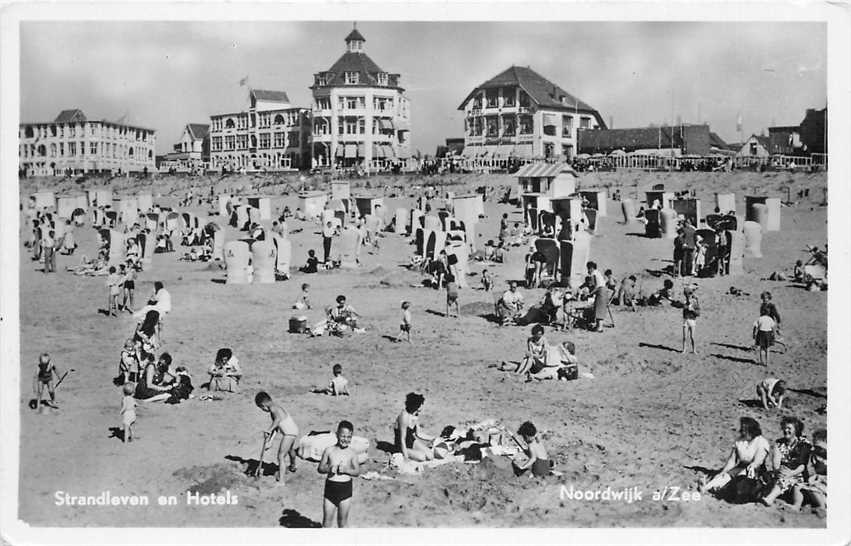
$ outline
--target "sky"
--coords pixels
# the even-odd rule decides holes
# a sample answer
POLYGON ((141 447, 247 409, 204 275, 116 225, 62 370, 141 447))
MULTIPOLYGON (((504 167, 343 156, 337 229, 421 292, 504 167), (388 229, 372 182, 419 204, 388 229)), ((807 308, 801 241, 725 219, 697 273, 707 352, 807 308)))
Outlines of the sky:
MULTIPOLYGON (((412 148, 431 155, 445 138, 463 136, 463 114, 457 108, 472 89, 512 65, 528 66, 598 110, 607 124, 622 128, 682 122, 705 122, 727 142, 737 142, 736 120, 741 112, 744 138, 775 125, 798 125, 807 109, 826 106, 826 27, 821 23, 478 22, 410 22, 364 21, 356 26, 366 39, 365 51, 384 71, 401 74, 401 83, 411 101, 412 148)), ((208 123, 211 114, 242 111, 248 108, 247 88, 238 84, 247 75, 249 87, 286 91, 294 105, 310 107, 313 74, 328 69, 342 54, 353 22, 74 22, 24 22, 21 26, 21 121, 51 121, 62 109, 81 108, 90 119, 119 120, 157 130, 157 153, 169 152, 187 123, 208 123)))

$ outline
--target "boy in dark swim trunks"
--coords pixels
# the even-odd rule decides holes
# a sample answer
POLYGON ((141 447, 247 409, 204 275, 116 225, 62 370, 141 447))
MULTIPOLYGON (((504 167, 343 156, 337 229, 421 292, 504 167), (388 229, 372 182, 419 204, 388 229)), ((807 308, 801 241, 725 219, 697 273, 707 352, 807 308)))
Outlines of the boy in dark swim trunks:
POLYGON ((359 475, 360 470, 355 451, 350 446, 353 434, 353 424, 344 420, 339 423, 337 431, 337 443, 325 449, 318 467, 318 472, 327 475, 324 489, 323 512, 323 527, 327 528, 332 527, 335 515, 338 527, 346 527, 352 499, 352 477, 359 475))
POLYGON ((450 309, 454 307, 455 309, 455 317, 460 319, 460 305, 458 300, 459 296, 458 289, 454 276, 449 272, 446 277, 446 282, 445 286, 446 290, 446 309, 445 318, 449 318, 450 314, 450 309))

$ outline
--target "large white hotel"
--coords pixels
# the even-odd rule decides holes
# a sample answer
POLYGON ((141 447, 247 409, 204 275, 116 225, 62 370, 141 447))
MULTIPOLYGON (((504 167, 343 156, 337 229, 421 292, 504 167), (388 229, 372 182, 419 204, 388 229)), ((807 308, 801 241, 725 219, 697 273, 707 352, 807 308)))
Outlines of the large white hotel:
POLYGON ((399 84, 400 74, 385 72, 364 51, 365 38, 354 28, 345 39, 346 51, 329 70, 314 74, 313 95, 313 158, 315 166, 335 165, 345 167, 377 168, 391 162, 410 158, 410 120, 409 101, 399 84))
POLYGON ((48 176, 96 172, 116 174, 132 172, 155 172, 155 156, 156 134, 154 130, 120 123, 88 120, 80 109, 63 110, 52 122, 21 123, 19 127, 19 173, 26 176, 48 176))

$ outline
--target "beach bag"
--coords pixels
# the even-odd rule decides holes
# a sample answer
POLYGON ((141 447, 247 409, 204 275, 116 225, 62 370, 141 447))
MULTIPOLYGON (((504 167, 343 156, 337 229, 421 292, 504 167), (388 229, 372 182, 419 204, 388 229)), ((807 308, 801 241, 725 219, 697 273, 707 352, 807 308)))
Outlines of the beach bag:
POLYGON ((726 501, 735 504, 745 504, 755 502, 761 497, 763 490, 763 484, 757 479, 748 477, 744 475, 739 475, 732 478, 724 488, 722 496, 726 501))

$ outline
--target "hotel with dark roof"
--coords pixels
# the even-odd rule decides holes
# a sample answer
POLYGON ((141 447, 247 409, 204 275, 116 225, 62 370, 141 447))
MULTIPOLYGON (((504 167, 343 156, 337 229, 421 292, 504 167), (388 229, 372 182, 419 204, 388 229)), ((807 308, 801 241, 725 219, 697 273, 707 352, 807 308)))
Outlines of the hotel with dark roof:
POLYGON ((397 161, 410 158, 410 125, 409 102, 404 89, 399 85, 400 75, 382 70, 364 51, 365 38, 354 28, 345 39, 346 51, 330 69, 315 74, 311 88, 313 96, 313 152, 314 166, 336 166, 375 169, 397 161))
POLYGON ((465 142, 463 154, 468 157, 491 158, 516 158, 529 159, 538 158, 571 160, 577 153, 577 129, 606 128, 604 121, 597 110, 537 73, 529 67, 513 66, 476 87, 464 100, 458 109, 465 112, 465 142))

